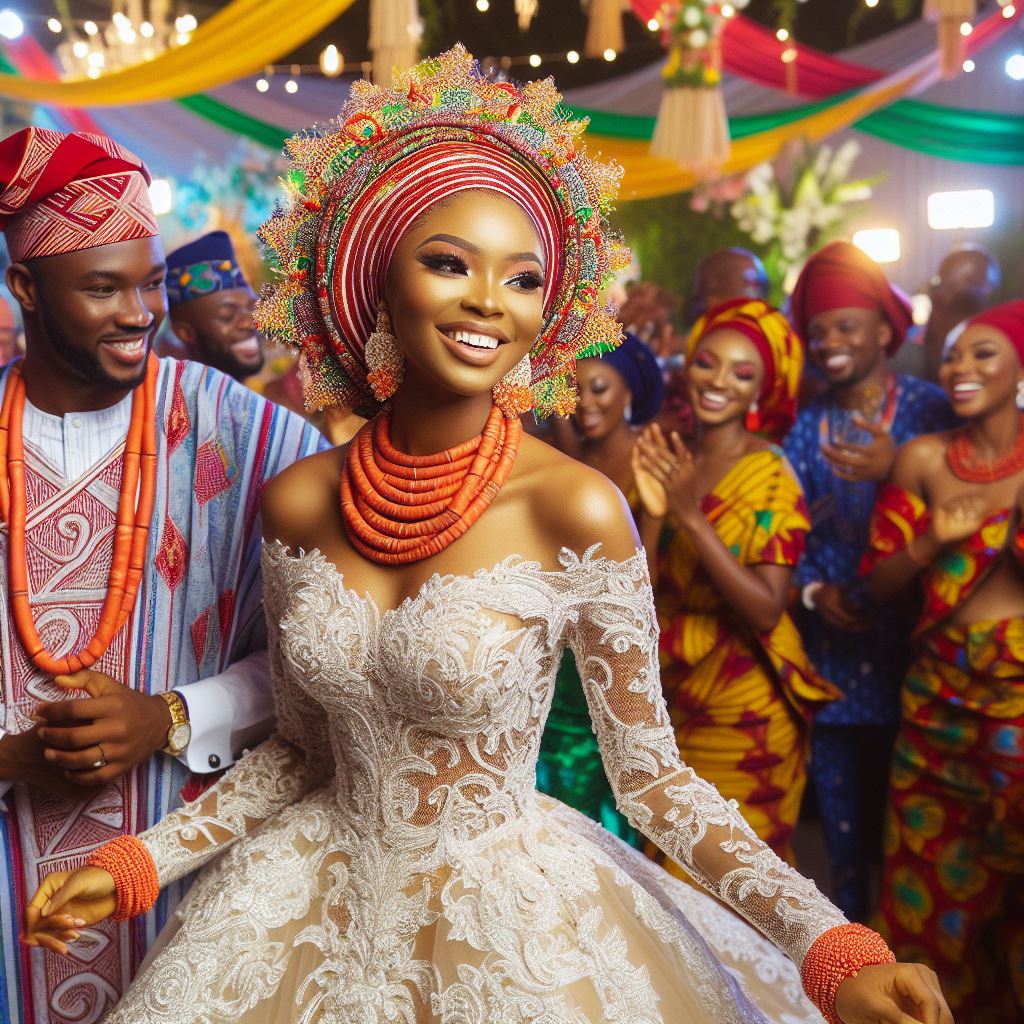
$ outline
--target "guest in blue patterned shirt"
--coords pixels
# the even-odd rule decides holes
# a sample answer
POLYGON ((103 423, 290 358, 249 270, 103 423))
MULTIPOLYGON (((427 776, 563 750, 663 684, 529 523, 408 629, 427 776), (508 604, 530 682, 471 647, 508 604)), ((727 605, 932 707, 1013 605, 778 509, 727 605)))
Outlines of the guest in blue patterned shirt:
POLYGON ((899 718, 899 689, 909 661, 908 639, 915 609, 873 606, 856 572, 866 544, 877 484, 888 476, 898 446, 916 435, 946 429, 954 420, 945 396, 934 384, 893 373, 888 363, 911 323, 909 303, 888 281, 880 268, 854 245, 836 241, 810 259, 793 291, 792 319, 808 344, 809 357, 828 381, 825 393, 802 410, 785 443, 785 451, 800 480, 811 512, 812 528, 796 578, 803 606, 797 619, 806 651, 819 672, 844 692, 844 699, 825 707, 814 720, 810 771, 820 807, 831 868, 835 902, 853 920, 864 920, 870 911, 870 876, 880 857, 880 841, 892 741, 899 718))

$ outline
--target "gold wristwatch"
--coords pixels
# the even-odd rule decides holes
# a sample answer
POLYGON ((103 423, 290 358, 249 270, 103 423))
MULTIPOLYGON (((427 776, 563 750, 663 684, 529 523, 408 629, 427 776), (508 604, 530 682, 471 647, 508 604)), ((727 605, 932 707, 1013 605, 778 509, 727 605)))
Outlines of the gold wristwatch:
POLYGON ((176 757, 181 755, 186 749, 191 739, 191 728, 189 721, 187 706, 181 696, 173 690, 160 693, 159 696, 167 703, 172 722, 167 734, 167 742, 163 749, 165 753, 176 757))

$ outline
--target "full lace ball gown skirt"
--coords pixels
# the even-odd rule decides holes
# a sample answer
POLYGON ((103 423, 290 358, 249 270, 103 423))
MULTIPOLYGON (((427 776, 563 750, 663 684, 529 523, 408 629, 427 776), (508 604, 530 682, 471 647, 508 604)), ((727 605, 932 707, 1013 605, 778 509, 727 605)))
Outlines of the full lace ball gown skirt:
POLYGON ((384 613, 346 587, 337 569, 316 552, 294 556, 276 543, 264 546, 263 575, 279 716, 279 733, 242 759, 214 788, 142 836, 154 857, 162 885, 206 864, 150 960, 109 1020, 113 1024, 201 1021, 439 1024, 694 1024, 822 1022, 802 993, 796 969, 780 950, 726 907, 668 874, 578 812, 536 792, 534 778, 538 748, 563 647, 573 645, 609 777, 630 820, 799 961, 817 934, 845 920, 819 893, 758 842, 730 805, 680 763, 658 684, 653 603, 642 553, 623 563, 563 551, 559 572, 513 558, 471 577, 435 576, 398 608, 384 613))

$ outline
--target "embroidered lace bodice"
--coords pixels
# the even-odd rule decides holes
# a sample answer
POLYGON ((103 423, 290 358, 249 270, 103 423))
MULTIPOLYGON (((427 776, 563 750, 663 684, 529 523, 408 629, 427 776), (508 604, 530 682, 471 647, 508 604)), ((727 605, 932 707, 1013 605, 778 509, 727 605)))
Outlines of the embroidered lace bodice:
POLYGON ((408 915, 427 915, 453 865, 468 865, 476 852, 520 827, 540 799, 534 788, 535 761, 562 650, 567 643, 575 654, 608 778, 629 821, 799 963, 816 936, 846 919, 813 886, 759 842, 733 806, 681 762, 659 686, 656 619, 643 553, 623 562, 562 550, 559 572, 514 557, 470 577, 433 575, 415 596, 383 614, 372 601, 348 589, 336 568, 315 551, 294 556, 278 543, 264 545, 263 574, 279 720, 278 733, 250 753, 197 802, 171 815, 142 837, 154 856, 162 885, 189 873, 313 789, 329 787, 339 819, 364 848, 376 851, 379 875, 371 884, 403 890, 408 915))

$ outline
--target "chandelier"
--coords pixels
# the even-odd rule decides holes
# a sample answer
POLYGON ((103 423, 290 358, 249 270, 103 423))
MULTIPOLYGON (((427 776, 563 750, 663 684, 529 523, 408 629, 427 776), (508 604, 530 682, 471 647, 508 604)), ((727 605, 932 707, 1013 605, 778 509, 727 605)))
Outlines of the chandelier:
POLYGON ((151 60, 169 48, 187 44, 198 25, 197 19, 191 13, 172 17, 172 0, 112 0, 110 17, 106 20, 61 21, 52 17, 48 23, 49 29, 66 37, 55 49, 55 56, 66 78, 86 77, 97 78, 105 72, 151 60))

